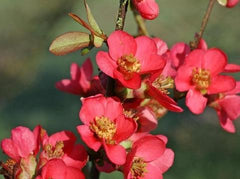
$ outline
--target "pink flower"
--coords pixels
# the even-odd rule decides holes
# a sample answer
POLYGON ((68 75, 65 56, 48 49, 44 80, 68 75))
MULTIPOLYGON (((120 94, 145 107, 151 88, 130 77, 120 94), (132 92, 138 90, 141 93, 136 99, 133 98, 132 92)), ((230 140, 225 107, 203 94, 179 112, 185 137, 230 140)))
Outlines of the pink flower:
POLYGON ((154 42, 151 38, 144 36, 138 37, 134 39, 131 35, 123 31, 114 31, 109 37, 107 41, 109 48, 109 53, 101 51, 97 53, 96 60, 98 65, 101 70, 106 74, 111 77, 119 80, 122 84, 124 86, 128 88, 136 89, 140 88, 141 84, 141 77, 140 75, 149 73, 164 68, 165 62, 161 56, 157 55, 157 48, 154 42))
POLYGON ((207 98, 203 96, 207 94, 215 94, 229 91, 235 87, 236 83, 233 77, 227 76, 219 75, 219 73, 223 72, 225 67, 227 63, 227 58, 225 54, 220 50, 216 48, 213 48, 208 50, 197 49, 193 51, 187 56, 183 65, 178 69, 177 74, 175 81, 176 89, 181 92, 188 91, 186 98, 186 104, 191 111, 196 114, 202 113, 207 103, 207 98))
POLYGON ((90 59, 88 58, 83 64, 80 68, 76 63, 72 63, 70 70, 71 78, 72 79, 64 79, 56 83, 56 88, 60 90, 65 92, 74 94, 76 95, 87 96, 99 93, 104 93, 104 91, 103 87, 102 87, 99 79, 98 76, 92 77, 93 69, 93 67, 90 59))
POLYGON ((62 159, 67 166, 75 167, 80 169, 84 167, 88 160, 88 155, 85 149, 82 145, 78 144, 75 144, 76 140, 75 136, 72 132, 68 131, 63 131, 54 134, 49 137, 47 136, 44 137, 42 145, 43 145, 43 150, 40 156, 40 167, 44 165, 48 161, 52 159, 62 159))
POLYGON ((165 77, 165 76, 158 73, 154 74, 153 74, 150 79, 146 82, 147 86, 147 94, 149 94, 152 98, 156 99, 159 103, 167 109, 171 111, 178 112, 182 112, 183 110, 182 108, 178 106, 176 102, 170 97, 167 95, 169 94, 168 89, 173 88, 174 84, 174 80, 170 77, 165 77))
POLYGON ((223 5, 221 6, 225 6, 229 8, 230 8, 234 7, 238 4, 239 0, 225 0, 227 1, 218 0, 219 4, 223 5))
POLYGON ((123 112, 123 108, 121 103, 112 98, 107 98, 101 95, 94 96, 82 99, 82 107, 79 114, 80 118, 84 125, 77 126, 77 129, 82 139, 87 145, 89 147, 95 151, 99 150, 102 145, 106 152, 106 154, 110 161, 115 164, 120 165, 124 164, 126 159, 126 152, 124 148, 118 144, 122 141, 126 139, 134 133, 136 129, 136 124, 134 120, 129 118, 125 118, 123 112))
POLYGON ((135 6, 135 7, 143 18, 150 20, 151 20, 155 19, 158 15, 159 13, 159 9, 158 4, 154 1, 156 0, 134 0, 132 1, 135 6))
POLYGON ((31 178, 34 176, 37 165, 36 156, 38 152, 40 147, 39 143, 39 139, 41 128, 40 126, 35 127, 34 131, 33 132, 29 129, 25 127, 20 126, 15 128, 11 131, 12 134, 10 139, 3 139, 1 143, 1 147, 4 153, 5 153, 12 159, 8 159, 8 161, 4 164, 2 164, 3 170, 10 176, 14 178, 31 178), (12 170, 14 167, 14 171, 12 170))
MULTIPOLYGON (((163 178, 162 173, 164 173, 171 165, 169 160, 166 155, 169 153, 166 151, 165 142, 161 138, 154 136, 148 135, 150 136, 145 136, 141 138, 135 142, 134 143, 130 152, 128 153, 126 163, 123 170, 125 179, 130 179, 135 178, 139 179, 150 178, 154 178, 152 177, 159 179, 163 178), (166 152, 165 157, 163 156, 165 152, 166 152), (167 164, 164 164, 166 159, 167 164)), ((170 158, 173 159, 172 155, 170 158)))
POLYGON ((40 126, 38 126, 33 130, 36 132, 33 132, 28 128, 21 126, 12 129, 11 134, 11 138, 1 140, 1 147, 4 153, 8 155, 11 159, 13 159, 17 162, 18 162, 22 159, 20 158, 28 158, 30 154, 31 155, 36 155, 39 149, 38 137, 39 133, 37 131, 40 126))
POLYGON ((231 8, 235 6, 239 3, 239 0, 227 0, 227 4, 226 7, 231 8))
POLYGON ((37 176, 36 179, 73 179, 85 179, 85 177, 81 170, 70 166, 66 165, 63 160, 59 159, 53 159, 49 161, 48 161, 44 167, 42 168, 41 175, 37 176))
POLYGON ((236 86, 233 90, 228 92, 224 94, 221 94, 219 99, 218 99, 209 105, 212 107, 216 110, 219 120, 221 127, 228 132, 233 133, 235 133, 235 127, 233 123, 233 121, 237 119, 240 115, 240 96, 239 96, 235 94, 240 93, 240 82, 238 82, 237 81, 236 86))

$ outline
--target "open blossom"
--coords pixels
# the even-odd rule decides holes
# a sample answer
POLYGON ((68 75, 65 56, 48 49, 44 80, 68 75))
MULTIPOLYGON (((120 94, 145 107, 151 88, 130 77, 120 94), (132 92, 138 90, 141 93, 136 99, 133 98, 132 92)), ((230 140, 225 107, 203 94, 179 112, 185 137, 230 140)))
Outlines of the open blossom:
POLYGON ((203 95, 210 94, 215 94, 225 92, 231 90, 235 87, 236 83, 233 77, 229 76, 219 75, 219 73, 223 72, 225 67, 227 63, 227 58, 225 54, 220 50, 216 48, 212 48, 207 50, 197 49, 193 51, 187 56, 183 65, 178 69, 177 74, 175 81, 176 89, 181 92, 188 91, 186 98, 186 104, 191 111, 196 114, 202 113, 207 103, 207 98, 203 95))
POLYGON ((134 120, 130 118, 125 118, 123 112, 123 108, 120 102, 117 101, 113 98, 107 98, 101 95, 94 96, 82 99, 82 107, 79 114, 80 118, 84 125, 77 126, 77 129, 82 139, 87 145, 89 147, 95 151, 99 150, 102 145, 105 150, 107 156, 111 162, 115 164, 120 165, 124 164, 126 159, 126 152, 124 148, 118 143, 126 139, 134 133, 136 129, 136 124, 134 120))
POLYGON ((240 115, 240 96, 236 94, 240 93, 240 82, 236 82, 236 87, 232 90, 226 93, 222 94, 220 94, 218 99, 217 99, 209 105, 212 107, 216 110, 219 120, 221 127, 226 131, 231 133, 235 133, 235 127, 233 123, 233 121, 237 119, 240 115))
POLYGON ((136 141, 134 143, 131 150, 128 154, 126 163, 123 170, 125 179, 129 179, 136 178, 136 179, 153 178, 153 177, 159 179, 163 178, 162 174, 168 170, 172 165, 173 164, 174 154, 172 150, 166 148, 167 138, 164 136, 158 135, 160 136, 153 136, 148 134, 148 135, 141 137, 136 141))
POLYGON ((46 164, 49 160, 54 159, 59 159, 63 160, 66 165, 80 169, 84 167, 88 160, 88 155, 85 149, 82 145, 78 144, 75 144, 76 140, 75 136, 72 132, 68 131, 62 131, 54 134, 49 137, 46 134, 45 136, 42 143, 43 149, 40 155, 40 159, 39 166, 41 167, 46 164))
POLYGON ((56 83, 56 88, 62 91, 73 94, 77 95, 86 96, 93 95, 99 93, 104 93, 104 91, 103 87, 102 87, 99 79, 98 76, 96 76, 92 77, 93 71, 93 67, 90 59, 88 58, 83 64, 80 68, 76 63, 72 63, 70 69, 71 79, 64 79, 56 83))
POLYGON ((136 89, 140 88, 141 84, 141 75, 145 74, 161 69, 165 66, 165 61, 161 56, 157 54, 157 48, 154 42, 151 38, 144 36, 138 37, 134 39, 131 35, 123 31, 114 31, 109 37, 107 41, 109 48, 109 52, 105 52, 101 51, 97 53, 96 60, 98 65, 101 70, 106 74, 111 77, 116 79, 122 83, 122 85, 128 88, 136 89))
POLYGON ((35 172, 37 165, 36 156, 40 148, 38 140, 39 138, 41 126, 38 126, 32 131, 26 127, 20 126, 13 129, 12 128, 11 134, 11 138, 1 140, 1 147, 4 153, 7 154, 10 158, 6 163, 2 164, 4 171, 14 178, 32 178, 35 173, 35 172))
POLYGON ((53 159, 49 161, 48 161, 44 167, 42 168, 41 173, 40 175, 35 178, 37 179, 74 179, 85 179, 85 177, 81 170, 70 166, 66 165, 63 160, 59 159, 53 159))
POLYGON ((154 1, 156 0, 132 0, 133 3, 135 7, 138 11, 141 16, 146 19, 151 20, 155 19, 158 15, 159 13, 159 9, 158 4, 154 1))

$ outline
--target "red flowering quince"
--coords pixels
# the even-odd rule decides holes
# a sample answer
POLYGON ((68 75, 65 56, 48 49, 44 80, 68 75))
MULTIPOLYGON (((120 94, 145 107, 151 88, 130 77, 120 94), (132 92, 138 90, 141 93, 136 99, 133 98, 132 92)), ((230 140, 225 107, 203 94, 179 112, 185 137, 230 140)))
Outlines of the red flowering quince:
POLYGON ((68 131, 62 131, 54 134, 49 137, 46 135, 44 136, 42 144, 43 148, 43 149, 40 155, 40 167, 46 164, 49 160, 54 159, 59 159, 63 160, 66 165, 80 169, 84 167, 88 160, 88 155, 84 147, 80 144, 75 144, 76 140, 75 136, 72 132, 68 131))
POLYGON ((3 139, 1 142, 1 147, 4 153, 8 155, 10 158, 3 166, 7 172, 12 173, 12 172, 7 170, 11 170, 11 168, 15 168, 16 171, 12 175, 17 178, 32 178, 35 173, 35 172, 37 165, 36 156, 39 150, 39 143, 38 141, 41 127, 39 126, 36 127, 33 132, 28 128, 21 126, 20 126, 13 129, 12 128, 11 134, 11 138, 3 139))
POLYGON ((147 135, 142 137, 133 143, 131 151, 128 153, 127 158, 126 164, 125 164, 123 169, 124 177, 126 179, 130 179, 134 178, 141 179, 155 178, 159 179, 163 178, 162 174, 167 171, 170 166, 171 168, 172 162, 173 164, 174 155, 173 151, 170 149, 166 149, 167 138, 164 136, 153 136, 149 134, 147 135))
POLYGON ((41 173, 40 175, 35 178, 37 179, 85 179, 85 177, 81 170, 77 169, 77 168, 66 165, 63 160, 59 159, 51 159, 53 160, 49 160, 43 168, 42 167, 41 173))
POLYGON ((104 93, 104 91, 103 87, 102 87, 99 79, 98 76, 96 76, 92 77, 93 71, 93 67, 90 59, 88 57, 81 67, 78 66, 78 64, 74 63, 71 64, 70 72, 71 76, 71 79, 64 79, 60 81, 55 84, 56 88, 62 91, 73 94, 78 95, 84 96, 88 96, 93 95, 99 93, 104 93))
POLYGON ((96 57, 96 61, 99 67, 103 72, 109 76, 118 80, 122 83, 122 85, 128 88, 135 89, 140 88, 141 84, 141 75, 145 74, 161 69, 165 66, 165 60, 161 56, 157 54, 157 48, 153 40, 146 36, 141 36, 134 39, 131 35, 123 31, 114 31, 109 37, 107 41, 109 48, 109 52, 99 51, 96 57))
POLYGON ((154 1, 156 0, 132 0, 133 3, 135 7, 143 18, 150 20, 151 20, 155 19, 158 15, 159 13, 159 9, 158 4, 154 1))
POLYGON ((218 0, 219 4, 220 4, 229 8, 235 7, 239 2, 239 0, 218 0))
POLYGON ((175 81, 176 89, 181 92, 188 91, 186 98, 186 104, 191 111, 196 114, 202 113, 207 103, 207 99, 204 95, 216 94, 219 93, 226 92, 233 89, 235 87, 236 83, 233 77, 229 76, 220 75, 219 73, 223 72, 225 67, 227 64, 227 58, 225 54, 221 50, 216 48, 206 50, 198 49, 192 51, 186 58, 183 65, 178 69, 177 74, 175 81))
POLYGON ((225 93, 220 94, 218 99, 217 99, 209 105, 212 107, 216 110, 220 123, 221 127, 226 131, 231 133, 235 133, 236 130, 234 125, 233 122, 235 120, 240 116, 240 96, 235 94, 237 94, 240 93, 240 81, 236 82, 236 87, 232 90, 225 93))
POLYGON ((79 116, 84 125, 77 126, 77 129, 82 139, 87 145, 87 146, 95 151, 99 150, 102 145, 105 150, 107 156, 111 162, 115 164, 120 165, 124 164, 126 159, 126 151, 119 143, 126 139, 134 133, 136 129, 136 124, 134 120, 130 118, 126 118, 123 113, 123 108, 121 103, 113 98, 107 98, 102 95, 98 95, 82 99, 82 107, 80 111, 79 116))

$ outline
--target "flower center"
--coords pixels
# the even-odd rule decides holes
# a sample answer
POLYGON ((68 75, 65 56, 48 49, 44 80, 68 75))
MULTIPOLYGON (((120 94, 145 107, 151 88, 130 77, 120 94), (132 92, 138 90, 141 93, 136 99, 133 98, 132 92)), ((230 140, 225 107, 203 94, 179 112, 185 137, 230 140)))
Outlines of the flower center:
POLYGON ((136 59, 131 53, 130 55, 126 55, 122 56, 117 61, 118 66, 118 70, 123 74, 124 74, 125 79, 128 80, 132 78, 134 72, 140 72, 141 65, 138 59, 136 59))
POLYGON ((113 121, 112 121, 108 118, 104 116, 100 116, 102 117, 95 117, 95 123, 91 123, 90 128, 99 138, 104 139, 107 144, 115 144, 115 140, 114 142, 113 138, 116 132, 116 126, 113 121))
POLYGON ((193 83, 196 87, 203 95, 207 93, 207 89, 210 85, 210 74, 209 70, 207 70, 199 68, 194 68, 192 72, 192 81, 193 83))
POLYGON ((157 78, 156 78, 152 84, 153 86, 161 91, 166 94, 169 94, 168 89, 174 88, 174 81, 171 77, 167 76, 169 77, 163 77, 165 76, 161 75, 157 78))
POLYGON ((63 141, 57 141, 54 147, 50 144, 48 144, 44 146, 44 150, 46 151, 47 155, 49 158, 49 159, 54 158, 59 158, 63 156, 64 154, 64 153, 63 149, 64 145, 63 141))
POLYGON ((147 171, 146 166, 146 164, 142 158, 135 158, 133 161, 131 169, 131 172, 133 179, 138 179, 142 177, 144 177, 144 175, 147 171))

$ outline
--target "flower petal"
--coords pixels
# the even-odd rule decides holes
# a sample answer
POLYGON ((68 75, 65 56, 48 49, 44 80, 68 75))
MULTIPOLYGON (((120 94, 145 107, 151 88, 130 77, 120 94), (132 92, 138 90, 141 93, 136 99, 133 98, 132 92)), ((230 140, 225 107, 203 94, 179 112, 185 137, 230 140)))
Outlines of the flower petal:
POLYGON ((219 49, 215 48, 214 48, 207 50, 205 54, 203 59, 202 60, 202 67, 205 69, 210 70, 211 76, 214 76, 222 72, 223 72, 224 69, 227 63, 227 57, 224 52, 219 49))
POLYGON ((201 114, 204 110, 206 106, 207 102, 207 98, 204 97, 199 91, 194 89, 190 89, 187 94, 186 99, 186 104, 191 111, 192 112, 195 114, 201 114))
POLYGON ((236 85, 236 82, 234 78, 230 76, 217 75, 219 76, 215 76, 215 77, 210 79, 210 86, 208 88, 208 94, 214 94, 226 92, 234 89, 236 85))
POLYGON ((231 120, 233 120, 237 119, 240 115, 240 96, 234 95, 228 95, 223 98, 219 100, 218 101, 219 104, 226 113, 231 120))
POLYGON ((139 74, 137 73, 132 73, 132 77, 130 79, 126 80, 123 74, 116 70, 114 70, 114 78, 118 79, 122 85, 128 88, 135 89, 136 89, 140 88, 141 84, 141 78, 139 74))
POLYGON ((224 69, 224 72, 229 73, 240 72, 240 65, 234 64, 227 64, 224 69))
POLYGON ((117 165, 123 165, 126 161, 126 152, 124 148, 120 145, 110 145, 103 143, 104 144, 104 148, 106 152, 106 154, 111 162, 117 165))
POLYGON ((140 157, 144 159, 144 161, 149 162, 155 160, 161 156, 164 152, 166 148, 165 145, 164 141, 163 141, 159 138, 155 136, 146 136, 141 138, 133 144, 132 150, 136 150, 135 156, 140 157))
POLYGON ((119 116, 116 120, 116 124, 117 130, 113 140, 114 140, 118 143, 119 143, 124 140, 125 140, 131 136, 136 130, 136 123, 133 119, 129 118, 125 118, 123 114, 122 116, 119 116))
POLYGON ((93 132, 91 131, 87 125, 79 125, 78 127, 77 125, 77 130, 81 137, 81 138, 84 142, 85 144, 86 142, 87 146, 95 151, 98 151, 101 146, 101 142, 95 137, 93 132))
POLYGON ((126 32, 118 30, 119 31, 114 31, 108 38, 107 42, 109 47, 109 53, 113 60, 116 61, 122 56, 124 55, 128 55, 130 54, 135 55, 136 51, 137 45, 134 38, 126 32))
POLYGON ((185 65, 182 66, 178 69, 177 74, 175 80, 175 85, 177 90, 181 92, 186 91, 188 91, 192 86, 192 72, 193 68, 185 65))
POLYGON ((113 60, 109 55, 107 52, 99 51, 96 56, 96 62, 101 71, 102 71, 106 74, 111 77, 113 77, 113 72, 116 67, 117 69, 117 66, 115 62, 113 60))
POLYGON ((221 111, 217 111, 218 116, 221 127, 226 131, 231 133, 235 133, 236 132, 235 127, 232 121, 222 109, 221 111))

